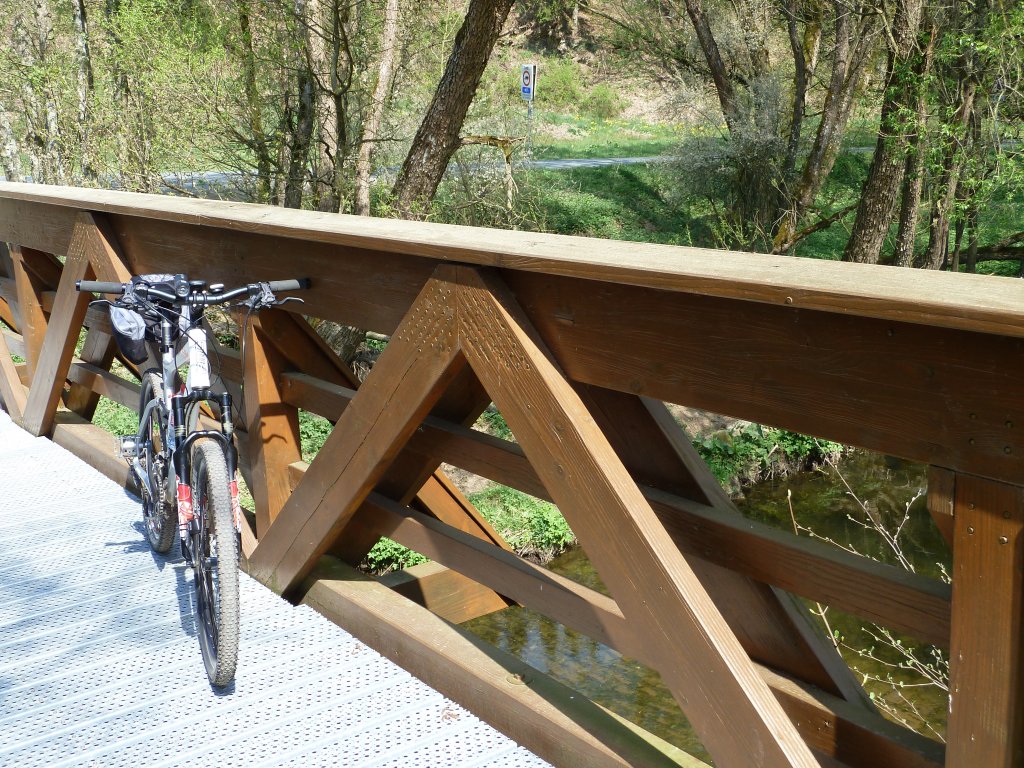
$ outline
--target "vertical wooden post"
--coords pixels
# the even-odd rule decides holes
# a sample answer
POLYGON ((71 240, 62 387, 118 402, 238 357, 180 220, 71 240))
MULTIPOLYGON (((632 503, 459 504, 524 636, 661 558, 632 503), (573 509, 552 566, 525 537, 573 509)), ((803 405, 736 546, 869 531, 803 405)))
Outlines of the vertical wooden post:
MULTIPOLYGON (((286 467, 301 459, 300 439, 297 409, 283 402, 280 378, 285 366, 285 359, 268 340, 262 329, 262 317, 253 316, 249 322, 245 340, 245 358, 243 365, 245 422, 247 426, 251 474, 251 490, 255 502, 257 537, 261 537, 269 528, 289 497, 290 491, 286 467)), ((281 310, 264 310, 265 317, 281 310)))
POLYGON ((932 465, 928 467, 927 508, 940 533, 951 548, 953 546, 954 532, 954 499, 956 483, 956 473, 951 470, 932 465))
POLYGON ((1024 765, 1024 676, 1022 670, 1024 595, 1024 488, 959 473, 956 477, 954 509, 954 545, 950 674, 950 716, 947 731, 947 768, 1012 768, 1024 765))
MULTIPOLYGON (((109 370, 115 354, 116 346, 113 336, 97 328, 90 328, 86 336, 80 356, 83 361, 98 366, 105 370, 109 370)), ((91 420, 99 401, 99 395, 87 387, 72 383, 66 402, 68 409, 80 415, 86 419, 91 420)))

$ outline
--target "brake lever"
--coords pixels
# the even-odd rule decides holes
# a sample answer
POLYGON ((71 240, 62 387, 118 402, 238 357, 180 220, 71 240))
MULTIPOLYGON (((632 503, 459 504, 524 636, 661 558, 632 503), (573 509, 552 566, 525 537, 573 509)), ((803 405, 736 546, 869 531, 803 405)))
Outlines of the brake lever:
POLYGON ((275 304, 279 306, 285 304, 289 302, 293 302, 304 303, 304 299, 297 297, 286 297, 276 301, 275 304))

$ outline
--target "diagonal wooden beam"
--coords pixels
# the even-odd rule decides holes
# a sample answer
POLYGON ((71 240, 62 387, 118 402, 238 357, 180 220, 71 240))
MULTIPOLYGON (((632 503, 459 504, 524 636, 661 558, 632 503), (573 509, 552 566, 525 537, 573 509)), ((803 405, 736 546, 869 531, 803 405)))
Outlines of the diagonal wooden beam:
MULTIPOLYGON (((637 634, 611 598, 505 551, 496 548, 373 493, 365 502, 385 525, 387 536, 481 583, 503 591, 509 598, 648 665, 646 639, 637 634)), ((823 692, 801 680, 798 686, 791 677, 783 676, 765 666, 757 665, 757 669, 812 749, 859 768, 876 768, 880 765, 922 768, 939 768, 942 764, 942 746, 888 721, 878 713, 823 692)))
POLYGON ((37 435, 49 432, 77 341, 91 298, 89 294, 79 294, 75 289, 75 283, 92 275, 107 281, 125 281, 130 275, 118 251, 116 241, 105 218, 87 213, 78 213, 75 219, 68 251, 36 370, 39 380, 34 377, 25 410, 23 427, 37 435))
POLYGON ((585 407, 550 356, 505 287, 494 276, 463 268, 460 275, 459 338, 464 354, 487 388, 624 614, 644 638, 660 673, 716 761, 722 766, 818 766, 817 761, 760 676, 718 610, 585 407))
POLYGON ((84 227, 89 235, 87 255, 97 280, 112 282, 127 282, 132 276, 118 240, 109 220, 101 214, 80 213, 76 218, 76 232, 79 226, 84 227))
MULTIPOLYGON (((930 578, 846 552, 805 537, 800 537, 720 508, 702 505, 651 487, 640 488, 678 547, 684 552, 809 599, 819 601, 942 647, 948 647, 950 625, 949 586, 930 578)), ((439 454, 446 461, 494 481, 550 501, 551 497, 519 445, 429 416, 410 441, 409 449, 428 455, 439 454)), ((322 415, 341 413, 354 392, 291 372, 284 377, 288 402, 322 415)))
MULTIPOLYGON (((747 652, 754 660, 804 680, 826 691, 871 707, 870 701, 833 644, 818 632, 802 605, 783 593, 777 593, 768 585, 691 555, 687 560, 747 652)), ((663 403, 612 390, 581 384, 574 387, 634 479, 642 486, 654 487, 701 503, 712 504, 735 515, 739 512, 693 447, 689 437, 663 403)))
POLYGON ((457 350, 453 290, 454 268, 441 266, 423 289, 397 332, 345 412, 302 480, 249 559, 250 572, 280 593, 290 593, 310 571, 319 557, 333 545, 336 538, 465 362, 457 350))
POLYGON ((79 294, 75 289, 75 282, 93 275, 87 256, 90 234, 87 228, 76 223, 75 232, 70 246, 45 337, 25 408, 22 426, 37 437, 50 431, 78 337, 81 330, 90 298, 88 294, 79 294))
POLYGON ((0 399, 4 407, 15 422, 20 422, 23 417, 26 400, 25 390, 22 384, 7 343, 6 334, 0 331, 0 399))
MULTIPOLYGON (((466 498, 459 493, 440 469, 441 458, 403 450, 378 484, 377 491, 405 504, 414 498, 435 517, 507 548, 507 544, 466 498)), ((267 337, 295 369, 337 386, 359 388, 359 382, 351 368, 328 346, 311 325, 300 316, 284 312, 261 314, 261 326, 267 337)), ((465 368, 448 387, 432 412, 435 416, 462 423, 473 421, 491 401, 470 369, 465 368)), ((357 566, 380 538, 379 528, 361 509, 347 527, 333 554, 357 566)), ((337 421, 343 407, 328 413, 331 421, 337 421)))
POLYGON ((43 305, 43 293, 48 287, 30 267, 32 260, 43 258, 44 253, 16 246, 11 251, 16 299, 21 325, 18 329, 25 341, 25 355, 30 382, 34 376, 38 364, 47 330, 47 321, 43 305))

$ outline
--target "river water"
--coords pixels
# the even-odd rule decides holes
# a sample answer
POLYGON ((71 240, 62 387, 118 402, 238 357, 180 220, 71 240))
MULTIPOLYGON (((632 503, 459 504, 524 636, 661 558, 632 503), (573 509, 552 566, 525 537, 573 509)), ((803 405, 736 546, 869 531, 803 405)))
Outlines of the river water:
MULTIPOLYGON (((736 505, 749 517, 792 531, 795 519, 803 536, 813 535, 887 563, 900 564, 938 579, 949 569, 950 553, 927 512, 923 493, 927 485, 924 467, 858 451, 844 458, 838 466, 767 481, 748 489, 736 505), (896 547, 890 546, 868 521, 873 518, 893 534, 896 547)), ((712 762, 656 672, 533 611, 515 607, 476 619, 463 625, 490 642, 693 755, 712 762)), ((829 608, 825 614, 830 633, 840 637, 840 652, 855 669, 873 698, 915 727, 927 729, 925 721, 935 730, 928 735, 938 739, 945 727, 946 692, 917 673, 900 667, 905 656, 889 647, 877 629, 865 628, 860 620, 829 608)), ((606 591, 584 552, 576 548, 551 561, 549 568, 584 585, 606 591)), ((940 666, 930 647, 917 647, 910 638, 893 637, 914 653, 922 665, 940 666)))

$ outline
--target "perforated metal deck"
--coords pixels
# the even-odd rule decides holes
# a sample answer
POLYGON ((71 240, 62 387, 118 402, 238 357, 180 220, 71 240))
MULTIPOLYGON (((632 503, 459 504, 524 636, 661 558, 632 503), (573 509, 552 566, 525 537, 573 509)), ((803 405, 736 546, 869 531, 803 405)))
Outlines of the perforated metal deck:
POLYGON ((241 584, 242 626, 239 663, 235 684, 222 694, 208 685, 195 635, 189 572, 176 555, 170 559, 152 553, 142 533, 138 502, 98 472, 48 440, 29 436, 0 411, 0 766, 248 766, 401 766, 405 768, 451 766, 545 766, 544 762, 308 608, 292 606, 244 575, 241 584))

